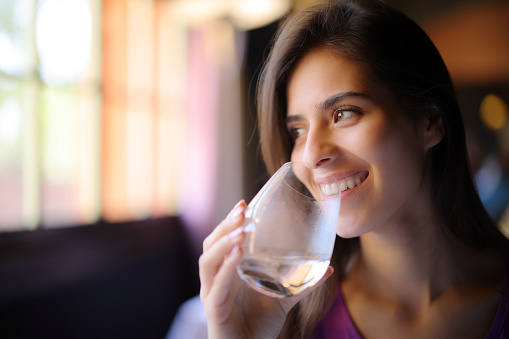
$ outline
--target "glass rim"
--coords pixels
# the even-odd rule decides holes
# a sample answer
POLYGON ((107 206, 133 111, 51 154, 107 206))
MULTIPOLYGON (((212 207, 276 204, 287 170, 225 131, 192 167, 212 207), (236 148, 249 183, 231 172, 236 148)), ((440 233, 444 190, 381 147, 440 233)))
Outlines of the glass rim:
POLYGON ((282 179, 287 186, 292 190, 298 194, 308 199, 312 202, 332 202, 341 199, 341 191, 338 194, 327 199, 319 198, 314 197, 311 192, 308 188, 297 176, 293 170, 295 164, 299 164, 305 166, 306 166, 304 162, 300 161, 288 161, 281 166, 280 169, 286 166, 288 166, 291 168, 283 175, 282 179), (290 170, 295 178, 307 191, 309 195, 304 194, 297 189, 290 183, 286 180, 290 170))

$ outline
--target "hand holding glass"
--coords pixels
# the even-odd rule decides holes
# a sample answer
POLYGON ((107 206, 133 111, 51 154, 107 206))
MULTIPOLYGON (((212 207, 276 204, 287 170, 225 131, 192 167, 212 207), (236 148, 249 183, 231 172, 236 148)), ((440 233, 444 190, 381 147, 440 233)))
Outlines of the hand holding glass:
POLYGON ((242 245, 243 257, 237 268, 239 276, 256 290, 268 296, 282 298, 296 295, 315 284, 321 279, 327 270, 333 250, 340 206, 340 192, 334 195, 324 196, 318 188, 309 189, 300 180, 305 176, 312 179, 312 169, 306 168, 303 163, 286 163, 278 170, 252 200, 245 211, 244 231, 246 235, 242 245))

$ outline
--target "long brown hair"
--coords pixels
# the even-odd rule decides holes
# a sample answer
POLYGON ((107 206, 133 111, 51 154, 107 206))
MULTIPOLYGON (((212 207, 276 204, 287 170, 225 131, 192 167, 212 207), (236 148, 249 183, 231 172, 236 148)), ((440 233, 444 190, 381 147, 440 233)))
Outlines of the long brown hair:
MULTIPOLYGON (((493 248, 506 252, 508 241, 487 214, 479 198, 473 182, 468 160, 463 122, 448 71, 437 49, 422 29, 409 18, 380 1, 331 0, 308 8, 291 16, 281 25, 259 79, 257 96, 259 127, 262 153, 268 170, 272 173, 283 163, 290 159, 292 144, 284 123, 287 107, 286 89, 289 77, 299 60, 311 50, 320 46, 327 46, 344 58, 366 64, 374 75, 392 90, 409 116, 417 118, 425 114, 433 114, 442 117, 445 133, 443 139, 432 151, 432 199, 436 216, 444 220, 450 232, 466 246, 479 249, 493 248)), ((327 310, 329 300, 337 287, 339 277, 344 270, 349 257, 358 247, 358 239, 337 239, 332 264, 335 268, 335 279, 329 279, 325 285, 299 303, 289 316, 282 337, 306 337, 327 310)))

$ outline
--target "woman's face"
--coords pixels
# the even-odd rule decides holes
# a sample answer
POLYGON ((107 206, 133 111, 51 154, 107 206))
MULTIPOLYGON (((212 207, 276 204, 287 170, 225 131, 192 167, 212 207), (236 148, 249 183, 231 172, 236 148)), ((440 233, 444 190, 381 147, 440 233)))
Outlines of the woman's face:
POLYGON ((306 185, 316 192, 321 189, 323 194, 330 195, 341 191, 341 209, 337 232, 341 237, 352 237, 373 231, 382 230, 384 225, 396 226, 417 219, 420 209, 429 204, 429 185, 425 179, 425 157, 427 149, 423 138, 426 124, 418 124, 409 119, 387 87, 371 78, 366 66, 343 59, 326 48, 319 48, 308 53, 297 65, 290 78, 287 89, 288 108, 286 122, 295 142, 291 157, 293 161, 303 161, 311 171, 303 175, 306 185))

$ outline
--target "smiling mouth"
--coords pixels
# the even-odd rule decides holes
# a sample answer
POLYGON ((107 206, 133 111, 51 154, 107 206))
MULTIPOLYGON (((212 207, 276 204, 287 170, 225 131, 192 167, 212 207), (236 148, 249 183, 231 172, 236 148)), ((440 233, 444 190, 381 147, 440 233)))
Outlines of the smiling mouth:
POLYGON ((322 193, 326 196, 331 196, 347 190, 352 189, 363 182, 368 176, 368 172, 363 172, 349 177, 343 178, 335 182, 328 184, 319 184, 322 193))

